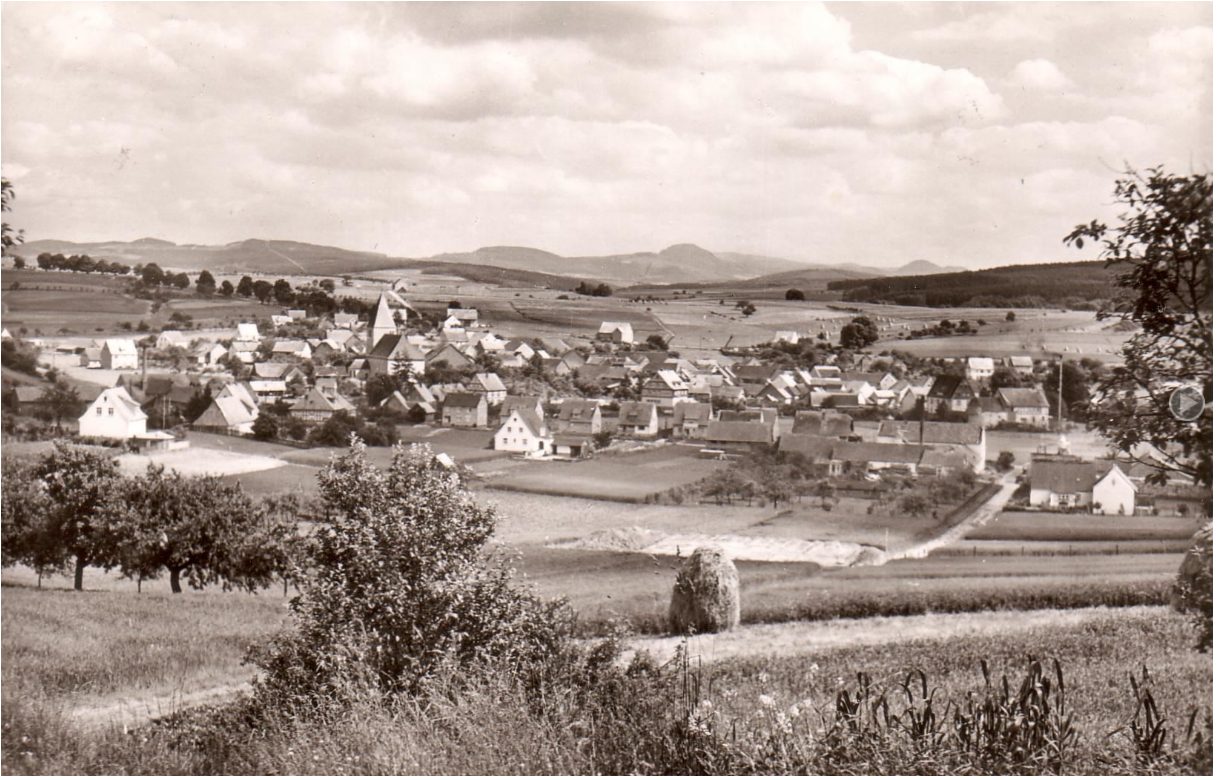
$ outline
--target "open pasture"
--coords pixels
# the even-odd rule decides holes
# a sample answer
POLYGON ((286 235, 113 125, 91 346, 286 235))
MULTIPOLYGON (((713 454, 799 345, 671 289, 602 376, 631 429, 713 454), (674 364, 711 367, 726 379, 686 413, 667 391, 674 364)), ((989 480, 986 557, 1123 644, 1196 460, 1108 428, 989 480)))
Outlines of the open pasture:
POLYGON ((1027 512, 1004 512, 986 524, 972 528, 966 535, 965 540, 1069 542, 1101 542, 1188 540, 1198 530, 1200 521, 1196 518, 1178 517, 1120 516, 1027 512))
POLYGON ((2 295, 4 324, 12 332, 24 327, 31 334, 55 334, 65 331, 72 333, 117 332, 121 322, 135 323, 150 316, 150 302, 132 298, 118 291, 101 287, 74 289, 25 289, 5 289, 2 295))
POLYGON ((584 498, 599 498, 622 501, 643 501, 648 496, 697 481, 718 471, 724 463, 700 459, 693 448, 670 445, 637 453, 605 455, 589 461, 565 462, 554 461, 540 462, 512 461, 503 474, 492 472, 486 475, 488 488, 584 498))

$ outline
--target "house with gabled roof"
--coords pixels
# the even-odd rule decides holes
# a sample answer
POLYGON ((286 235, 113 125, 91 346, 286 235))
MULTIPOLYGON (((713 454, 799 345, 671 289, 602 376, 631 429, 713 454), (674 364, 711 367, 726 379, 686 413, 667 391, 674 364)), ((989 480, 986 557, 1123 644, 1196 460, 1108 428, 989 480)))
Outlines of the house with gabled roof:
POLYGON ((522 408, 533 412, 540 417, 545 417, 545 410, 540 396, 511 395, 506 396, 500 407, 500 415, 501 419, 506 419, 513 409, 522 408))
POLYGON ((555 422, 556 431, 562 433, 595 435, 601 433, 603 429, 603 419, 599 404, 594 401, 575 398, 568 398, 561 402, 555 422))
POLYGON ((473 389, 484 394, 487 398, 488 404, 493 406, 501 404, 507 396, 507 389, 497 373, 476 373, 473 383, 473 389))
POLYGON ((423 375, 426 364, 426 354, 403 334, 393 333, 381 338, 368 354, 367 359, 369 374, 373 376, 392 375, 407 368, 413 375, 423 375))
POLYGON ((253 425, 260 413, 255 398, 244 388, 234 383, 227 385, 213 397, 212 402, 204 412, 192 422, 191 428, 214 431, 236 435, 253 433, 253 425))
POLYGON ((773 441, 779 437, 779 414, 777 409, 764 407, 749 407, 739 410, 723 409, 719 412, 717 420, 727 422, 761 422, 767 425, 771 431, 771 440, 773 441))
POLYGON ((1034 372, 1034 362, 1031 356, 1013 356, 1008 359, 1009 367, 1017 374, 1023 376, 1032 376, 1034 372))
POLYGON ((239 323, 237 327, 237 340, 242 341, 253 341, 257 342, 262 338, 256 323, 239 323))
POLYGON ((708 429, 713 417, 713 406, 709 403, 686 401, 673 405, 673 412, 671 422, 672 436, 676 439, 705 439, 708 429))
POLYGON ((1007 419, 1012 422, 1045 427, 1049 427, 1051 418, 1049 402, 1042 388, 1000 388, 997 392, 997 398, 1005 411, 1007 419))
POLYGON ((79 419, 80 433, 82 437, 128 440, 145 434, 148 416, 123 386, 106 389, 87 407, 79 419))
POLYGON ((649 402, 624 401, 620 405, 617 418, 617 431, 619 435, 641 438, 651 438, 656 437, 659 431, 659 418, 656 405, 649 402))
POLYGON ((529 409, 519 407, 513 409, 509 415, 500 426, 493 438, 493 449, 521 454, 529 457, 541 457, 550 453, 553 440, 544 418, 529 409))
POLYGON ((446 343, 425 354, 425 368, 431 368, 442 365, 446 365, 450 368, 464 368, 473 365, 473 361, 450 343, 446 343))
POLYGON ((854 420, 850 415, 829 411, 796 411, 792 433, 797 434, 846 439, 854 436, 854 420))
POLYGON ((769 448, 774 442, 773 428, 762 421, 739 421, 711 420, 708 425, 705 439, 709 444, 722 449, 743 450, 769 448))
POLYGON ((311 422, 325 422, 338 412, 347 412, 354 411, 355 407, 348 399, 336 392, 326 392, 322 389, 315 386, 302 398, 292 405, 288 413, 293 417, 311 422))
POLYGON ((633 326, 628 322, 619 322, 607 321, 602 323, 596 336, 596 341, 630 345, 634 343, 634 333, 633 326))
POLYGON ((966 368, 965 375, 968 380, 981 382, 990 380, 995 372, 995 366, 994 359, 989 357, 971 357, 966 359, 966 368))
POLYGON ((961 423, 933 421, 915 421, 885 420, 880 423, 877 435, 879 441, 937 446, 944 448, 960 448, 967 453, 971 468, 979 474, 985 469, 986 449, 986 429, 981 421, 961 423))
POLYGON ((651 401, 665 407, 671 407, 688 397, 689 393, 689 388, 687 384, 675 370, 663 369, 658 371, 645 382, 642 388, 641 396, 644 400, 651 401))
POLYGON ((465 307, 447 307, 447 318, 452 318, 458 323, 458 327, 466 329, 477 328, 479 323, 479 315, 477 309, 465 307))
POLYGON ((926 396, 925 407, 929 413, 937 413, 944 409, 956 412, 967 412, 971 403, 980 396, 977 386, 963 377, 954 375, 943 375, 936 378, 926 396))
POLYGON ((104 369, 116 370, 139 369, 139 355, 134 342, 130 339, 115 339, 105 339, 101 349, 101 364, 104 369))
POLYGON ((462 392, 449 392, 444 397, 442 404, 442 422, 445 426, 474 428, 486 426, 488 421, 488 405, 486 396, 478 393, 462 392))
POLYGON ((310 359, 313 355, 313 351, 308 342, 304 340, 281 340, 274 343, 271 353, 273 357, 288 358, 310 359))

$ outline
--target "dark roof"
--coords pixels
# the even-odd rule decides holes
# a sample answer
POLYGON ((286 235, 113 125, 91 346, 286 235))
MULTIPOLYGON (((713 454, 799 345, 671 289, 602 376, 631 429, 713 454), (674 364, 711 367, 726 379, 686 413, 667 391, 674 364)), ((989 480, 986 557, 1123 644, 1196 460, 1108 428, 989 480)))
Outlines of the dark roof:
POLYGON ((655 405, 647 402, 623 402, 620 407, 618 417, 620 425, 623 424, 646 425, 651 421, 656 409, 655 405))
POLYGON ((952 375, 944 375, 936 377, 928 393, 928 397, 943 398, 951 398, 957 390, 964 377, 952 375))
POLYGON ((752 422, 715 420, 709 423, 706 439, 710 442, 743 443, 769 443, 773 441, 772 435, 773 431, 772 427, 766 423, 757 421, 752 422))
POLYGON ((528 396, 508 395, 501 404, 501 416, 508 416, 513 409, 521 408, 533 409, 542 402, 538 396, 528 396))
POLYGON ((726 422, 762 422, 770 425, 774 424, 778 414, 777 410, 772 408, 748 408, 739 411, 726 409, 721 411, 718 420, 726 422))
POLYGON ((998 393, 1000 401, 1009 408, 1022 407, 1036 407, 1049 408, 1049 402, 1041 388, 999 388, 998 393))
POLYGON ((482 394, 463 392, 451 392, 445 396, 443 403, 445 407, 472 408, 476 408, 482 403, 486 404, 486 396, 482 394))
POLYGON ((404 357, 409 360, 416 361, 424 358, 422 351, 417 346, 410 343, 405 335, 399 334, 389 334, 381 337, 369 352, 367 356, 385 359, 396 359, 404 357))
POLYGON ((760 384, 764 383, 772 377, 778 369, 776 366, 768 365, 736 365, 733 370, 738 380, 744 383, 756 383, 760 384))
POLYGON ((854 420, 848 415, 832 412, 808 411, 797 411, 795 418, 793 430, 793 434, 809 434, 826 437, 844 437, 852 434, 854 427, 854 420))
POLYGON ((557 418, 564 421, 587 422, 592 420, 599 407, 597 402, 580 399, 566 399, 561 403, 557 418))
POLYGON ((687 420, 694 420, 700 423, 705 423, 709 421, 713 412, 711 404, 705 403, 696 403, 687 402, 675 404, 673 408, 673 420, 674 424, 680 424, 687 420))
POLYGON ((918 464, 925 448, 913 444, 878 442, 839 442, 834 451, 836 460, 859 462, 863 461, 874 462, 909 463, 918 464))
POLYGON ((837 439, 818 435, 793 433, 781 437, 779 445, 780 451, 799 453, 816 462, 825 462, 833 459, 834 447, 841 442, 837 439))
POLYGON ((46 391, 43 387, 29 386, 16 386, 15 391, 17 399, 20 403, 36 403, 42 400, 46 391))
POLYGON ((1058 461, 1046 461, 1036 460, 1031 463, 1029 474, 1031 489, 1046 489, 1053 493, 1063 494, 1089 492, 1099 479, 1098 466, 1091 462, 1078 463, 1058 461))
MULTIPOLYGON (((961 423, 925 421, 923 425, 922 441, 926 444, 949 444, 978 445, 982 440, 984 427, 976 423, 961 423)), ((881 423, 877 437, 901 439, 906 442, 918 444, 921 440, 920 421, 908 421, 886 420, 881 423)))
POLYGON ((581 434, 561 433, 553 436, 553 441, 555 445, 572 446, 592 446, 592 439, 590 436, 581 434))

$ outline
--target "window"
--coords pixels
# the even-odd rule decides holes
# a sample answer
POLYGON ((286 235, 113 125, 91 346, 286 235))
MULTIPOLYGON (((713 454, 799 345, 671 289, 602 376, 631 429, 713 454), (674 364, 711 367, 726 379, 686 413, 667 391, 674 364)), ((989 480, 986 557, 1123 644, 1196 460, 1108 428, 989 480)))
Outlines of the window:
POLYGON ((97 406, 96 411, 96 415, 101 417, 102 413, 102 408, 97 406))
POLYGON ((110 407, 109 409, 108 407, 108 414, 109 416, 113 416, 114 412, 114 408, 110 407))

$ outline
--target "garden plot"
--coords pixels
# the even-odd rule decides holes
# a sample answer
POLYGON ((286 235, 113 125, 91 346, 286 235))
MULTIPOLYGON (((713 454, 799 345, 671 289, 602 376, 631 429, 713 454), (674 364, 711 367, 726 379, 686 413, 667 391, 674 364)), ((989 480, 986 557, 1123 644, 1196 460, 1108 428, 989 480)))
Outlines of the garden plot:
POLYGON ((879 564, 885 559, 878 548, 841 541, 810 541, 729 534, 710 535, 691 532, 670 534, 637 527, 596 532, 580 540, 552 545, 557 548, 602 550, 682 557, 688 556, 698 548, 710 545, 720 547, 734 560, 813 563, 826 567, 838 567, 866 564, 879 564))

